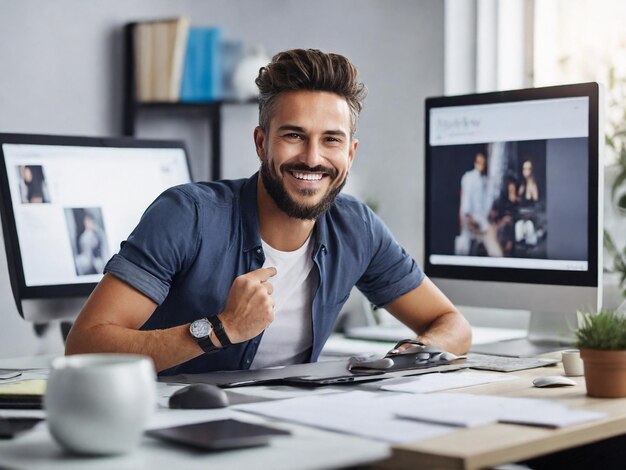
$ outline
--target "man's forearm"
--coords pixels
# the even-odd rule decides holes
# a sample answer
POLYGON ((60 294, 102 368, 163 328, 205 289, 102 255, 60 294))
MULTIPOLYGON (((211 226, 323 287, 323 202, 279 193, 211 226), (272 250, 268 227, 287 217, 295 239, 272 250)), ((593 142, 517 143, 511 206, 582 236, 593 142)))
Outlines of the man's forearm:
POLYGON ((190 360, 202 354, 202 350, 189 334, 189 325, 182 325, 168 329, 143 331, 131 329, 111 324, 99 324, 77 331, 71 331, 66 344, 66 354, 115 352, 146 355, 152 358, 157 371, 161 371, 190 360))

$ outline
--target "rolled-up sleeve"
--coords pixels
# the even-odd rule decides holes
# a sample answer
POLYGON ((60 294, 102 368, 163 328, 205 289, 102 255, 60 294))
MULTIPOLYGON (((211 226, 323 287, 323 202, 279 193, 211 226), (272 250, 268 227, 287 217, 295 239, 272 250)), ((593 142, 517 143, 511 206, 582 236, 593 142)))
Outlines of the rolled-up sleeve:
POLYGON ((371 257, 368 267, 357 283, 357 286, 372 303, 379 307, 385 307, 401 296, 418 287, 424 279, 424 273, 415 261, 395 239, 386 225, 375 214, 369 211, 369 220, 365 221, 369 228, 369 238, 371 257))
POLYGON ((200 215, 197 203, 180 188, 176 187, 165 191, 149 206, 136 227, 126 241, 122 242, 120 250, 106 265, 104 271, 113 275, 147 296, 160 305, 168 294, 173 280, 177 273, 185 269, 195 259, 199 244, 199 235, 200 215))

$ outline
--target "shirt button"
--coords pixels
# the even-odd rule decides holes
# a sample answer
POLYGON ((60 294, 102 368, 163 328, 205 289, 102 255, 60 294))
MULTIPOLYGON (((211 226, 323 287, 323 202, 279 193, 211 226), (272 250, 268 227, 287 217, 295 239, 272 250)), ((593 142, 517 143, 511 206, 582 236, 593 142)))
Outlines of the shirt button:
POLYGON ((260 254, 261 253, 261 249, 259 247, 256 251, 256 253, 260 254))

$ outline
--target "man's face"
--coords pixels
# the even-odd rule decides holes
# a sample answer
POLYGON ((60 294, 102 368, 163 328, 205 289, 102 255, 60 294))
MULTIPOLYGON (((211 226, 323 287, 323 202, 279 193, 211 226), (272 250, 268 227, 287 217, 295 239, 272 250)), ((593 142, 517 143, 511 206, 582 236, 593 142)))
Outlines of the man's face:
POLYGON ((475 158, 475 167, 480 173, 484 175, 486 172, 486 158, 484 154, 480 153, 478 153, 475 158))
POLYGON ((264 188, 283 212, 294 218, 314 220, 329 208, 345 183, 358 145, 358 140, 351 140, 351 124, 349 107, 345 99, 333 93, 313 91, 291 91, 278 95, 269 127, 266 131, 257 127, 255 131, 255 141, 258 154, 261 160, 261 175, 264 188))

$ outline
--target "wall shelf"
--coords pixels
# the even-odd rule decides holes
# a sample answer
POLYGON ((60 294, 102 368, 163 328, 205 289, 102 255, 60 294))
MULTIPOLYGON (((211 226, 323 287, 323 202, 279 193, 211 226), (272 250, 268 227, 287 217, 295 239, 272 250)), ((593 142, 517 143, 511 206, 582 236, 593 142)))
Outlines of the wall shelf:
POLYGON ((138 24, 133 22, 125 25, 124 30, 124 45, 125 49, 124 70, 124 81, 122 132, 123 136, 135 136, 137 119, 140 113, 167 110, 198 112, 205 114, 208 122, 210 137, 210 147, 209 156, 212 180, 217 180, 221 178, 222 168, 221 162, 222 144, 221 139, 222 117, 222 107, 226 105, 247 105, 257 103, 256 99, 239 101, 241 100, 228 99, 208 102, 140 102, 136 100, 134 49, 133 29, 138 24))

